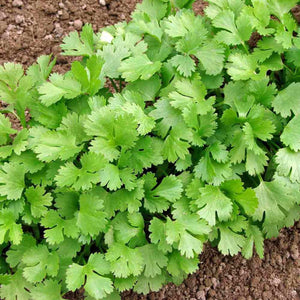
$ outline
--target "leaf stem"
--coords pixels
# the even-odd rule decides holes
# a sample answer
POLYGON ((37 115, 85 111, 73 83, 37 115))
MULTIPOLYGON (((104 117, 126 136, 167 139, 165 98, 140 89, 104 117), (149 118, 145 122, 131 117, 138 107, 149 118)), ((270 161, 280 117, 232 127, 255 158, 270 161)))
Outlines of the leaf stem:
POLYGON ((261 183, 262 182, 264 181, 261 175, 262 174, 259 174, 257 175, 261 183))
POLYGON ((113 79, 109 78, 109 79, 112 84, 112 85, 116 92, 119 92, 119 90, 116 84, 113 79))

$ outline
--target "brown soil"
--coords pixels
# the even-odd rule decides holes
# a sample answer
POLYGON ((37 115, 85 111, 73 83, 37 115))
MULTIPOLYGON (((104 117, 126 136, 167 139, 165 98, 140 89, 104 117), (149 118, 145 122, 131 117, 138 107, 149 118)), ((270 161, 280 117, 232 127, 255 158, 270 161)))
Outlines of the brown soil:
MULTIPOLYGON (((300 222, 291 229, 284 229, 279 238, 274 240, 265 242, 266 250, 265 259, 261 260, 256 257, 248 261, 244 259, 239 255, 235 257, 225 257, 212 248, 207 246, 200 258, 199 270, 193 274, 179 287, 170 284, 161 289, 161 291, 144 296, 129 292, 123 294, 123 300, 155 299, 190 300, 203 300, 207 299, 222 300, 275 300, 279 299, 286 300, 300 300, 300 222)), ((39 55, 53 53, 58 57, 58 64, 57 71, 68 70, 70 60, 59 55, 60 50, 59 46, 64 36, 74 29, 79 29, 85 23, 92 23, 95 30, 107 25, 129 19, 132 11, 139 0, 111 0, 109 4, 105 6, 99 4, 98 0, 60 0, 0 0, 0 64, 9 61, 19 62, 26 66, 34 62, 39 55)), ((82 290, 72 294, 68 294, 66 299, 75 300, 83 299, 82 290)), ((196 1, 195 6, 197 13, 202 13, 204 5, 201 1, 196 1)), ((294 12, 296 16, 299 12, 299 6, 294 12)))

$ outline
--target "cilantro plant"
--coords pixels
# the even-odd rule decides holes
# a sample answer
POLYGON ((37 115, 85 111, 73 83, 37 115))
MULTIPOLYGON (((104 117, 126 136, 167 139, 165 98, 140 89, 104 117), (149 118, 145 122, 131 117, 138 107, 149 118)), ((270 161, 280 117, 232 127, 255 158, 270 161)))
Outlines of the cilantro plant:
POLYGON ((84 288, 87 299, 120 299, 119 293, 131 288, 140 293, 155 291, 168 282, 179 283, 197 268, 203 244, 209 242, 225 254, 236 255, 239 251, 247 258, 251 258, 254 249, 263 258, 263 239, 277 236, 282 227, 293 225, 300 217, 300 31, 290 11, 297 2, 293 0, 235 0, 229 1, 211 0, 204 17, 195 15, 191 7, 193 0, 144 0, 133 13, 131 22, 118 24, 94 33, 90 25, 85 25, 81 33, 73 32, 65 38, 61 47, 65 55, 81 56, 83 60, 73 62, 70 71, 64 74, 52 73, 55 60, 50 56, 43 56, 25 72, 20 64, 7 63, 0 67, 0 98, 7 104, 0 117, 0 241, 2 254, 0 262, 0 297, 7 300, 59 300, 66 292, 84 288), (7 112, 19 119, 21 130, 12 128, 7 112), (259 37, 257 45, 248 42, 254 33, 259 37), (114 92, 105 87, 110 82, 114 92), (26 109, 31 115, 26 119, 26 109))

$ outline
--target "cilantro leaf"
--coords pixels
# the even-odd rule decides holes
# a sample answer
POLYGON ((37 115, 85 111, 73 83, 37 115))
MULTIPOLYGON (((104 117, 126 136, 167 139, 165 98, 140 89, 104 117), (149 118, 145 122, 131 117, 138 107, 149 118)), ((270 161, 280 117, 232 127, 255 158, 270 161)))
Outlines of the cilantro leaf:
POLYGON ((144 272, 144 276, 148 277, 152 277, 152 278, 162 273, 161 269, 167 265, 167 261, 168 261, 167 257, 160 251, 158 250, 157 246, 149 244, 139 248, 144 258, 145 267, 144 272))
POLYGON ((278 165, 277 170, 279 174, 280 175, 289 177, 292 182, 296 182, 300 183, 300 151, 296 152, 292 150, 289 148, 281 148, 277 153, 275 159, 278 165))
POLYGON ((5 299, 8 300, 13 300, 17 299, 28 300, 32 299, 30 293, 28 292, 32 289, 32 285, 27 281, 26 281, 22 275, 22 271, 18 270, 15 274, 11 275, 8 275, 7 282, 1 282, 0 292, 0 296, 5 299))
POLYGON ((24 177, 25 175, 25 169, 23 165, 22 164, 12 163, 5 163, 2 167, 1 165, 0 174, 0 194, 1 196, 5 196, 10 200, 15 200, 20 199, 23 191, 25 187, 24 177))
POLYGON ((63 53, 64 55, 79 56, 90 56, 94 54, 95 48, 95 44, 96 40, 93 31, 92 26, 89 24, 85 24, 82 29, 82 31, 80 35, 80 37, 76 31, 72 32, 67 36, 63 39, 63 43, 60 48, 64 51, 63 53))
POLYGON ((200 217, 205 219, 211 225, 216 225, 216 217, 220 221, 224 221, 229 219, 231 215, 232 211, 232 204, 231 199, 226 196, 220 189, 219 187, 208 185, 199 189, 200 193, 200 197, 195 202, 199 209, 197 212, 200 217))
POLYGON ((21 224, 16 223, 17 219, 18 219, 18 215, 12 211, 8 209, 2 209, 0 212, 0 244, 2 244, 7 241, 11 241, 12 243, 16 245, 20 244, 21 241, 23 236, 23 232, 21 224))
POLYGON ((140 252, 138 248, 133 249, 128 247, 125 245, 118 243, 113 243, 108 250, 106 254, 106 258, 111 264, 111 270, 116 277, 126 278, 131 275, 137 276, 137 275, 141 274, 144 268, 144 261, 142 253, 140 252))
POLYGON ((200 237, 210 232, 210 228, 204 220, 199 219, 199 216, 192 214, 186 215, 172 222, 170 218, 167 219, 166 228, 166 240, 168 244, 173 245, 174 243, 178 244, 178 250, 180 250, 181 254, 186 256, 188 258, 194 257, 195 254, 201 253, 203 247, 203 243, 200 237))
POLYGON ((269 182, 262 181, 259 186, 255 189, 256 195, 259 202, 258 207, 253 216, 255 220, 263 221, 265 230, 267 234, 267 236, 271 236, 271 232, 266 231, 267 226, 272 225, 276 225, 285 218, 286 212, 290 210, 298 200, 299 192, 297 189, 297 184, 290 183, 288 179, 285 179, 280 177, 276 177, 273 181, 269 182))
POLYGON ((25 194, 27 201, 30 203, 32 216, 38 218, 45 215, 47 212, 47 207, 51 206, 53 198, 52 199, 51 193, 46 193, 44 188, 40 186, 36 186, 36 187, 31 186, 30 188, 26 189, 25 194))
POLYGON ((39 159, 45 162, 50 162, 58 159, 65 160, 71 157, 80 152, 82 147, 77 145, 75 137, 70 135, 65 131, 53 131, 47 130, 42 127, 36 127, 31 129, 29 134, 30 138, 30 146, 32 150, 36 153, 39 159))
POLYGON ((102 156, 92 152, 82 155, 80 160, 81 168, 76 167, 72 162, 68 162, 63 166, 59 169, 58 173, 55 178, 58 186, 62 187, 69 186, 73 187, 76 191, 81 190, 86 190, 91 189, 93 185, 100 182, 100 170, 106 166, 107 162, 102 156))
POLYGON ((32 283, 41 282, 46 276, 46 275, 54 277, 57 274, 59 266, 59 260, 58 255, 54 252, 49 252, 48 248, 44 245, 39 245, 31 248, 27 250, 24 254, 22 259, 22 263, 26 266, 23 268, 23 275, 28 281, 32 283))
POLYGON ((106 215, 103 209, 103 201, 97 194, 97 190, 89 192, 80 195, 79 203, 80 207, 77 216, 77 222, 76 224, 82 233, 86 235, 89 234, 92 236, 96 236, 100 232, 104 230, 107 222, 106 215))
POLYGON ((299 129, 300 123, 300 115, 297 115, 287 124, 281 136, 281 139, 285 145, 289 146, 292 150, 297 151, 299 151, 300 149, 299 129))
POLYGON ((183 190, 182 187, 182 183, 173 175, 164 178, 160 184, 158 185, 153 173, 148 173, 144 176, 145 182, 145 194, 144 207, 151 212, 161 212, 168 209, 170 202, 174 202, 175 200, 179 199, 183 190))
POLYGON ((65 76, 55 73, 50 76, 50 82, 46 82, 41 85, 38 90, 40 94, 40 99, 43 104, 47 106, 52 105, 62 99, 63 97, 67 99, 72 99, 76 97, 81 94, 81 84, 77 81, 71 78, 63 77, 65 76))
POLYGON ((119 70, 122 74, 123 78, 125 78, 125 80, 130 82, 134 81, 138 79, 146 80, 153 76, 154 74, 160 70, 161 66, 161 62, 158 61, 154 62, 150 61, 150 59, 146 56, 148 55, 143 54, 138 56, 129 58, 121 62, 121 66, 120 66, 119 70))
POLYGON ((300 98, 299 94, 300 88, 300 83, 295 83, 293 82, 286 88, 280 91, 273 101, 273 106, 275 111, 285 117, 291 116, 291 112, 292 112, 296 115, 300 114, 300 108, 299 110, 300 104, 300 98))
POLYGON ((101 299, 113 292, 113 288, 111 279, 104 276, 108 274, 110 270, 109 263, 105 259, 103 255, 99 253, 95 253, 90 256, 87 264, 83 266, 73 263, 67 270, 66 277, 67 275, 67 286, 70 290, 74 291, 84 285, 86 292, 92 297, 96 299, 101 299), (86 276, 86 281, 84 280, 86 276))
POLYGON ((46 215, 45 215, 41 221, 41 225, 45 228, 44 233, 45 238, 47 242, 51 245, 56 244, 58 244, 64 241, 65 236, 68 237, 77 238, 79 234, 79 230, 76 226, 76 222, 75 218, 73 219, 66 220, 60 217, 58 212, 54 210, 49 210, 46 215))
POLYGON ((61 286, 57 281, 49 279, 50 280, 47 280, 42 283, 37 284, 37 286, 32 289, 31 292, 31 297, 34 297, 34 299, 49 300, 64 300, 61 296, 61 286))

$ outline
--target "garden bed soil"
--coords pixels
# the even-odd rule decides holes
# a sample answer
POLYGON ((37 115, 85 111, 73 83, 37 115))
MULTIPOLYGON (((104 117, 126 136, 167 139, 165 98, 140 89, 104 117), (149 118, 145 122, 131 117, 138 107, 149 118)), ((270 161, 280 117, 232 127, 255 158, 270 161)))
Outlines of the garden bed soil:
MULTIPOLYGON (((158 292, 144 296, 129 292, 125 292, 122 297, 125 300, 159 299, 186 300, 206 300, 210 299, 221 300, 281 300, 300 300, 300 222, 292 228, 283 230, 277 239, 265 241, 265 258, 261 261, 257 256, 247 261, 239 255, 234 257, 226 257, 220 254, 216 249, 206 246, 200 258, 199 270, 188 277, 183 284, 178 287, 172 284, 167 285, 158 292)), ((9 61, 21 63, 25 66, 32 64, 39 55, 52 53, 57 57, 58 65, 55 70, 59 72, 68 70, 71 59, 59 55, 60 50, 59 46, 64 36, 75 29, 80 29, 84 23, 92 23, 94 30, 121 21, 129 20, 130 14, 139 0, 112 0, 106 5, 101 5, 98 0, 74 0, 70 1, 42 0, 0 0, 0 64, 9 61)), ((82 291, 67 295, 65 299, 76 300, 83 299, 82 291)), ((201 13, 205 5, 200 1, 196 1, 195 6, 197 13, 201 13)), ((299 7, 293 11, 300 20, 299 7)), ((19 125, 15 121, 15 126, 19 125)))

